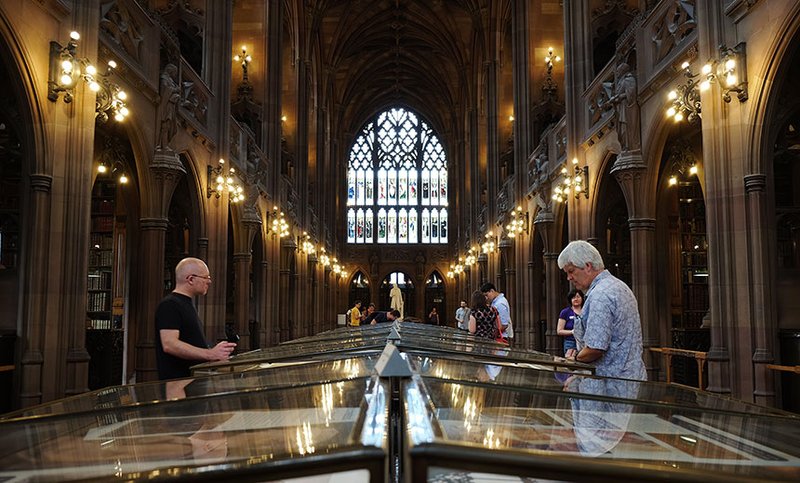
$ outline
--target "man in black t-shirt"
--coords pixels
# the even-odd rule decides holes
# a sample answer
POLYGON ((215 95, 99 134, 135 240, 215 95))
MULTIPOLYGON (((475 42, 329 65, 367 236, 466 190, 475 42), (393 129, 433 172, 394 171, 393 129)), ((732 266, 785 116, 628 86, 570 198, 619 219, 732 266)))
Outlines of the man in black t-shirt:
POLYGON ((201 362, 227 360, 237 344, 224 341, 209 349, 204 335, 201 322, 193 303, 193 297, 206 294, 211 281, 208 267, 202 260, 195 258, 185 258, 176 265, 176 288, 160 302, 155 314, 156 338, 156 357, 159 379, 164 380, 191 376, 190 367, 201 362))
POLYGON ((383 323, 392 322, 401 316, 399 310, 392 310, 387 312, 377 311, 372 313, 363 321, 362 325, 366 325, 369 324, 374 325, 378 323, 383 323))

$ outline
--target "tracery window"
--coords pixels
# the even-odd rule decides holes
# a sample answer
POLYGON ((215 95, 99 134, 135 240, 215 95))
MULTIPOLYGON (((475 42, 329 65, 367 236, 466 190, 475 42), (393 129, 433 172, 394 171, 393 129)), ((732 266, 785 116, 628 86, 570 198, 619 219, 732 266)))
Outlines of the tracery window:
POLYGON ((347 176, 347 239, 349 243, 364 244, 369 243, 390 244, 428 243, 447 243, 448 231, 448 184, 446 154, 437 136, 431 128, 415 114, 402 108, 396 108, 381 113, 366 123, 351 148, 347 176))

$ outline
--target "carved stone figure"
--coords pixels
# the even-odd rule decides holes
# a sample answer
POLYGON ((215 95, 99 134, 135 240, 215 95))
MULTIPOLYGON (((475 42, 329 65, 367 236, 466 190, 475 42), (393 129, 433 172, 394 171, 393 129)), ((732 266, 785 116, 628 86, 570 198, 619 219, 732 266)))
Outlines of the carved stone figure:
POLYGON ((608 108, 614 107, 617 125, 616 127, 619 141, 623 152, 628 151, 634 151, 640 149, 640 133, 639 110, 637 98, 637 81, 628 64, 623 62, 617 66, 615 73, 614 94, 608 101, 608 108))
POLYGON ((167 64, 164 69, 161 75, 160 96, 161 98, 159 107, 160 123, 157 148, 162 149, 168 149, 171 141, 177 131, 177 110, 178 102, 181 98, 180 89, 178 82, 178 72, 177 67, 173 64, 167 64))
POLYGON ((393 287, 390 291, 390 299, 391 297, 390 306, 391 308, 399 311, 401 320, 403 318, 404 310, 403 312, 404 304, 401 290, 398 286, 397 283, 393 283, 393 287))

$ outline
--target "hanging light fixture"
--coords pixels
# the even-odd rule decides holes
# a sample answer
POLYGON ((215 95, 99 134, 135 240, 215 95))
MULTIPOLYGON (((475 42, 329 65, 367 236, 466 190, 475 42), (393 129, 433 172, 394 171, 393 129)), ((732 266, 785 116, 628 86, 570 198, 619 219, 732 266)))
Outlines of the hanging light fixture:
POLYGON ((225 173, 225 160, 220 158, 217 167, 208 166, 208 178, 207 197, 215 196, 219 199, 223 193, 228 193, 229 202, 236 203, 243 201, 245 199, 243 187, 239 182, 235 172, 235 168, 231 166, 225 173))
POLYGON ((111 59, 108 63, 106 73, 101 73, 87 58, 80 58, 76 57, 78 41, 80 37, 78 32, 72 31, 70 35, 70 39, 66 46, 61 46, 58 42, 50 41, 50 66, 48 82, 48 100, 56 102, 63 92, 64 103, 72 103, 75 88, 79 80, 83 80, 91 91, 96 94, 96 120, 101 123, 106 122, 110 116, 120 123, 131 113, 126 104, 127 94, 115 83, 110 80, 111 73, 117 66, 116 62, 111 59))
POLYGON ((571 191, 578 200, 582 194, 584 198, 588 199, 589 195, 588 176, 588 166, 578 166, 578 158, 572 158, 572 174, 570 177, 570 171, 566 165, 562 167, 561 174, 563 177, 561 184, 556 184, 553 189, 553 193, 551 197, 554 201, 561 202, 566 202, 571 191))
MULTIPOLYGON (((285 218, 284 212, 280 211, 277 206, 274 206, 272 212, 267 215, 272 219, 271 224, 270 232, 275 236, 282 238, 289 236, 289 225, 285 218)), ((323 265, 327 265, 325 262, 323 265)))
POLYGON ((510 216, 510 221, 506 226, 506 230, 509 238, 513 238, 517 235, 523 232, 528 233, 528 213, 522 211, 522 206, 517 206, 516 209, 511 211, 510 216))
POLYGON ((689 62, 685 62, 681 65, 686 81, 667 94, 669 104, 666 110, 667 117, 672 118, 676 123, 686 119, 690 122, 695 122, 701 119, 701 106, 700 93, 709 90, 713 84, 720 83, 723 101, 729 104, 732 100, 731 93, 736 93, 740 102, 745 102, 748 98, 746 70, 745 43, 740 43, 734 48, 720 46, 720 60, 712 59, 702 66, 700 74, 696 74, 691 71, 689 62))

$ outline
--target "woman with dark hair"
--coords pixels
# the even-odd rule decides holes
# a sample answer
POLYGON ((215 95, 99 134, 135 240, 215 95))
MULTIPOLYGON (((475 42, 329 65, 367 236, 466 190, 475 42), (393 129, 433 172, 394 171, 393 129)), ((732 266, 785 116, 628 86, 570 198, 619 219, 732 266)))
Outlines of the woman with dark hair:
POLYGON ((557 327, 557 335, 564 337, 563 347, 565 356, 570 356, 569 351, 575 351, 577 347, 573 332, 574 328, 575 319, 582 314, 582 309, 585 297, 582 291, 577 289, 573 289, 567 294, 568 306, 560 312, 557 327))
POLYGON ((496 309, 488 305, 488 300, 485 294, 480 291, 474 291, 471 297, 471 309, 469 319, 469 332, 479 337, 486 338, 490 340, 494 340, 496 335, 498 314, 496 309))

